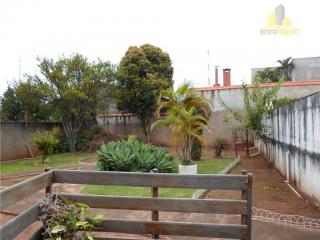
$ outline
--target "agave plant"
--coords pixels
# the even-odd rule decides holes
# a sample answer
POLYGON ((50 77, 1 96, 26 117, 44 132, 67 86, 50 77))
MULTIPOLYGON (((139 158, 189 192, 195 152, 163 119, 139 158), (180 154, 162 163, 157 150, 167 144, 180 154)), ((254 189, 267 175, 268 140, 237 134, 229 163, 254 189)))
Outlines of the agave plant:
POLYGON ((97 168, 102 171, 119 171, 142 172, 149 172, 155 168, 157 168, 159 172, 164 173, 177 172, 177 164, 173 156, 165 149, 146 144, 142 142, 137 141, 133 140, 121 140, 123 141, 112 142, 102 145, 98 151, 97 150, 98 155, 97 168))

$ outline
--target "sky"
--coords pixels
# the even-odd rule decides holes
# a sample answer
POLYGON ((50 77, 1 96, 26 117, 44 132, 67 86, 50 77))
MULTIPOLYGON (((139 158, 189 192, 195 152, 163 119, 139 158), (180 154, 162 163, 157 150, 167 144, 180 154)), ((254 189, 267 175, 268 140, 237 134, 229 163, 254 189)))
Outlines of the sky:
POLYGON ((251 78, 250 68, 258 67, 275 66, 277 60, 291 56, 295 58, 320 56, 320 30, 319 26, 320 18, 320 2, 316 0, 293 1, 289 0, 206 0, 72 0, 0 0, 0 95, 5 91, 9 83, 26 73, 30 74, 37 73, 37 57, 47 57, 56 59, 63 54, 67 56, 73 53, 80 53, 92 60, 99 58, 110 61, 115 64, 119 63, 129 46, 138 46, 147 43, 157 46, 169 54, 173 62, 175 86, 179 86, 185 79, 193 81, 194 86, 209 86, 209 76, 211 86, 214 82, 214 66, 218 65, 220 69, 220 82, 222 82, 222 69, 227 67, 232 69, 231 74, 232 84, 239 84, 243 81, 250 82, 251 78), (291 18, 292 27, 300 29, 300 34, 289 36, 277 36, 261 35, 260 29, 267 27, 267 16, 280 4, 285 5, 286 15, 291 18))

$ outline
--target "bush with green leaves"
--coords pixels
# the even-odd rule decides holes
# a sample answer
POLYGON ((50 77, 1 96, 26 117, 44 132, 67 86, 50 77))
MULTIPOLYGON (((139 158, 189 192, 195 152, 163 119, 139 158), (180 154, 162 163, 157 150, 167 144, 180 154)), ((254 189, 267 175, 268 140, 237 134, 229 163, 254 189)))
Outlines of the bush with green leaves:
POLYGON ((202 153, 202 145, 201 141, 197 138, 194 138, 193 141, 191 151, 191 159, 195 161, 199 161, 201 159, 202 153))
MULTIPOLYGON (((105 133, 105 131, 101 126, 97 125, 94 125, 89 128, 81 131, 77 138, 75 146, 77 152, 78 151, 83 151, 88 149, 88 143, 96 137, 104 133, 105 133)), ((69 145, 66 136, 65 137, 64 135, 59 137, 59 141, 55 144, 54 148, 54 152, 57 153, 61 153, 68 152, 69 150, 69 145)))
POLYGON ((222 156, 221 155, 222 151, 227 143, 227 142, 224 138, 218 137, 215 139, 214 140, 215 156, 218 157, 222 156))
POLYGON ((104 133, 105 130, 100 126, 98 125, 94 125, 89 128, 82 131, 81 132, 77 138, 76 145, 75 144, 76 150, 77 151, 81 151, 86 150, 88 142, 98 135, 104 133))
POLYGON ((149 172, 153 170, 151 169, 157 168, 160 173, 168 173, 177 172, 177 163, 175 159, 166 149, 149 145, 139 141, 129 140, 124 140, 120 141, 116 141, 110 142, 101 146, 99 150, 97 151, 98 155, 97 168, 102 171, 116 171, 139 172, 149 172))
POLYGON ((44 164, 48 156, 54 152, 54 147, 59 141, 57 135, 58 137, 59 129, 54 127, 52 131, 41 131, 37 130, 32 136, 32 143, 36 145, 37 145, 38 148, 41 156, 42 164, 44 164))
POLYGON ((82 203, 73 203, 69 202, 60 195, 52 194, 48 194, 40 203, 41 214, 40 218, 43 222, 43 239, 48 240, 93 240, 94 238, 91 231, 94 231, 101 222, 103 215, 99 213, 92 217, 90 221, 88 219, 90 213, 86 204, 82 203))

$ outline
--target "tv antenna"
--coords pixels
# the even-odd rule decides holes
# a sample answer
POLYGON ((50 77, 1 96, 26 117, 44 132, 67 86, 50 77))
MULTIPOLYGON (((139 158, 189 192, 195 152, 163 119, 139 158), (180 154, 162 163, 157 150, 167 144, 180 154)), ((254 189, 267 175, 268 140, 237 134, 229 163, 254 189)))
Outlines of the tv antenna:
POLYGON ((210 70, 210 51, 208 48, 207 52, 208 60, 208 83, 209 87, 211 84, 211 79, 210 75, 211 77, 210 70))

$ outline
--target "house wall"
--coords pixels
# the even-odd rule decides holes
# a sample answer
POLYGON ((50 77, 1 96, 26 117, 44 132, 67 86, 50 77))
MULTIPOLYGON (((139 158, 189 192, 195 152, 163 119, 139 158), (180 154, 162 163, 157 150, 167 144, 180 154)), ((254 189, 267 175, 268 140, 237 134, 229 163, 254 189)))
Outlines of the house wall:
POLYGON ((295 183, 299 190, 311 198, 320 207, 320 92, 317 93, 297 100, 290 104, 277 109, 272 113, 270 117, 264 119, 264 123, 267 127, 267 131, 271 140, 269 143, 260 143, 261 150, 270 160, 274 165, 286 178, 295 183))
POLYGON ((294 68, 292 72, 292 81, 299 81, 306 80, 304 81, 320 79, 320 57, 313 57, 311 58, 298 58, 293 60, 294 68))
MULTIPOLYGON (((244 106, 241 86, 232 86, 228 87, 217 87, 199 88, 197 89, 201 95, 209 101, 212 112, 209 119, 208 129, 204 131, 204 135, 207 146, 211 147, 213 144, 213 140, 218 136, 225 138, 231 147, 233 146, 235 138, 233 130, 238 124, 233 119, 225 110, 221 104, 220 99, 221 99, 229 106, 233 109, 243 110, 244 106)), ((134 116, 111 116, 106 118, 98 117, 99 124, 104 125, 107 130, 114 134, 125 136, 129 134, 134 134, 141 137, 145 137, 140 128, 139 120, 134 116)), ((310 82, 295 83, 289 82, 284 84, 279 91, 278 97, 282 97, 287 96, 293 99, 308 95, 318 91, 320 91, 320 81, 310 82)), ((151 140, 162 145, 171 145, 172 134, 167 127, 156 128, 151 135, 151 140)), ((244 133, 240 134, 236 141, 245 141, 244 133)), ((253 142, 254 135, 250 132, 249 136, 249 140, 253 142)))
MULTIPOLYGON (((320 57, 311 57, 309 58, 297 58, 293 59, 293 61, 294 67, 292 71, 291 76, 293 82, 302 81, 306 81, 319 80, 320 78, 320 57)), ((251 81, 252 83, 254 79, 257 72, 260 71, 264 70, 266 68, 252 68, 251 71, 251 81)), ((272 67, 270 68, 274 68, 276 67, 272 67)))

